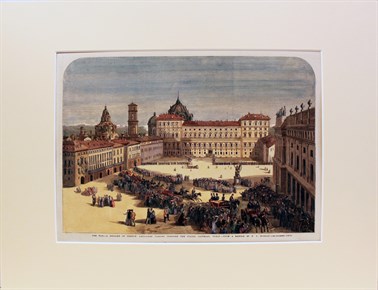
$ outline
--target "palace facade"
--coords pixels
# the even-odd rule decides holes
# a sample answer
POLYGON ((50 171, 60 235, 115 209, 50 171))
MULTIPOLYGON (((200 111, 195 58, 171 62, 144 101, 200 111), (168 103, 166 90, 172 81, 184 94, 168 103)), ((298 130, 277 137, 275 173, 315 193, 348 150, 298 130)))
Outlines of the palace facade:
POLYGON ((276 186, 276 191, 289 195, 297 206, 301 207, 307 212, 313 215, 315 214, 315 200, 316 196, 315 185, 316 178, 315 173, 316 164, 315 153, 315 108, 311 108, 311 102, 308 102, 308 109, 304 110, 303 103, 301 106, 301 112, 296 106, 294 114, 290 109, 290 116, 284 118, 286 111, 281 109, 277 114, 275 130, 275 136, 276 142, 275 155, 273 159, 273 181, 276 186))
POLYGON ((270 124, 270 117, 260 114, 253 114, 249 113, 236 121, 198 121, 186 120, 181 116, 174 114, 161 114, 156 119, 156 135, 164 140, 163 148, 164 156, 174 156, 179 157, 184 156, 203 157, 208 156, 246 158, 251 158, 254 147, 259 138, 267 136, 270 124))

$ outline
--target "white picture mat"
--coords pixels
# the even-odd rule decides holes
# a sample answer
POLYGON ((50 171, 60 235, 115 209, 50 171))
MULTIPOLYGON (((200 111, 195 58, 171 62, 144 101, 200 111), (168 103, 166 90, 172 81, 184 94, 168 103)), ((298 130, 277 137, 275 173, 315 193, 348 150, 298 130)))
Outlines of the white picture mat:
POLYGON ((377 121, 376 92, 377 77, 376 68, 376 3, 326 3, 197 3, 115 3, 8 3, 2 4, 1 55, 2 78, 1 93, 1 283, 3 288, 138 288, 229 288, 352 289, 357 288, 376 289, 376 246, 377 240, 376 175, 377 121), (323 55, 324 141, 323 242, 318 244, 158 245, 136 245, 56 244, 54 177, 54 124, 55 52, 60 51, 75 51, 138 50, 142 49, 238 49, 321 50, 323 55), (154 266, 152 271, 148 271, 151 262, 154 266), (134 267, 128 267, 127 262, 132 262, 134 267))

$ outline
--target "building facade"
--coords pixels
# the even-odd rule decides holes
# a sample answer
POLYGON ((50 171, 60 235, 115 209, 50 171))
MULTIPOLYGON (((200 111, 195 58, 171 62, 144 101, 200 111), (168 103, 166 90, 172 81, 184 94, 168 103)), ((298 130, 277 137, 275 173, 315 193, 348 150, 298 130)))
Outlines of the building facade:
POLYGON ((160 114, 156 119, 156 131, 157 137, 163 138, 163 155, 166 156, 178 156, 176 157, 182 156, 181 139, 182 132, 182 128, 184 121, 183 117, 177 115, 171 114, 160 114))
POLYGON ((70 140, 65 140, 63 143, 63 187, 77 186, 109 175, 122 170, 125 168, 124 161, 124 148, 122 145, 107 141, 99 140, 88 141, 70 140))
POLYGON ((274 155, 275 149, 275 140, 274 136, 270 135, 267 136, 262 138, 261 138, 257 141, 254 149, 252 153, 253 159, 259 162, 264 163, 269 163, 273 162, 274 155))
POLYGON ((143 164, 155 161, 163 157, 163 139, 159 138, 160 137, 148 136, 143 136, 145 137, 141 137, 134 139, 139 143, 140 147, 141 157, 141 163, 143 164))
POLYGON ((316 179, 315 172, 316 165, 315 152, 315 108, 310 108, 311 104, 310 101, 308 110, 303 110, 303 104, 301 107, 302 111, 298 112, 297 106, 294 114, 292 114, 284 119, 284 115, 282 109, 277 115, 275 130, 275 136, 276 140, 275 153, 273 160, 273 182, 276 184, 276 191, 289 195, 296 205, 302 208, 307 212, 314 215, 315 211, 315 196, 316 198, 315 183, 316 179))
POLYGON ((164 140, 163 148, 164 156, 172 156, 179 157, 186 156, 199 157, 212 156, 228 158, 251 158, 252 151, 258 139, 267 136, 270 123, 270 117, 260 114, 252 114, 248 113, 237 121, 186 121, 183 117, 173 114, 161 114, 156 119, 156 135, 164 140))

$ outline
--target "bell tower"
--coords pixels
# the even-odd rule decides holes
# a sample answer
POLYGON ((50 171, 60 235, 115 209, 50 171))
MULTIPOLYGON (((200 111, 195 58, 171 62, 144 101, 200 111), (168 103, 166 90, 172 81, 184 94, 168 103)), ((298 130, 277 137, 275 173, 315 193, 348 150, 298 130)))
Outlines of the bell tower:
POLYGON ((128 105, 128 135, 131 137, 136 137, 138 134, 138 124, 137 111, 138 113, 137 105, 133 103, 132 103, 128 105))

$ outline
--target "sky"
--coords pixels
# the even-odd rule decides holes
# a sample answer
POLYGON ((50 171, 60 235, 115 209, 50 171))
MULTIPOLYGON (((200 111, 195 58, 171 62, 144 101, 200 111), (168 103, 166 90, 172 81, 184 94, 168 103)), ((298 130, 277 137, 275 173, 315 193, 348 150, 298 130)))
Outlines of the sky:
POLYGON ((179 93, 180 100, 194 116, 194 120, 236 120, 248 113, 262 113, 272 118, 271 123, 275 123, 275 114, 281 107, 286 106, 288 112, 290 108, 304 104, 310 99, 315 103, 315 76, 312 68, 304 59, 293 57, 230 56, 202 56, 188 57, 161 56, 157 57, 103 57, 81 58, 74 61, 69 65, 64 73, 63 82, 63 125, 74 125, 83 124, 94 125, 99 123, 105 104, 114 123, 122 126, 127 124, 128 114, 128 104, 134 101, 138 106, 139 126, 146 126, 149 119, 155 111, 158 115, 167 112, 170 106, 174 104, 179 93))

